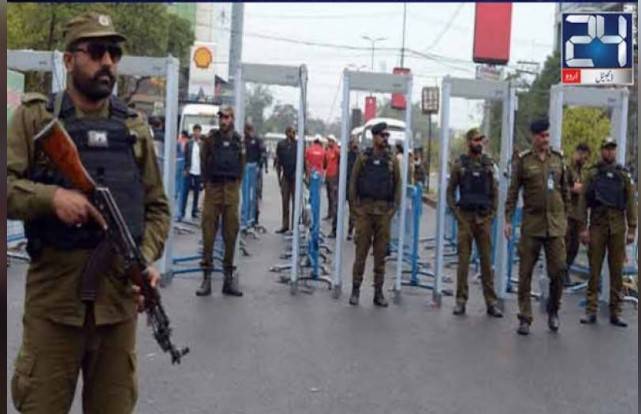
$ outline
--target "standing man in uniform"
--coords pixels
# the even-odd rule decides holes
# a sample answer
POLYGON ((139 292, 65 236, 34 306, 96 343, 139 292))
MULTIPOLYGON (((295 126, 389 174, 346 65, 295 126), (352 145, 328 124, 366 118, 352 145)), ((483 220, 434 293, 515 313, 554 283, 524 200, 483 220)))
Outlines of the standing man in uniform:
POLYGON ((579 241, 580 213, 578 209, 579 199, 583 189, 583 168, 590 156, 590 149, 585 143, 579 143, 575 150, 572 161, 567 169, 568 175, 568 183, 570 194, 570 204, 568 214, 568 222, 565 240, 567 253, 566 260, 566 265, 567 271, 565 275, 564 285, 567 287, 573 285, 570 274, 570 269, 578 253, 579 247, 579 241))
MULTIPOLYGON (((7 156, 8 218, 24 221, 31 263, 27 272, 22 344, 16 360, 11 389, 15 408, 22 413, 68 413, 71 407, 80 370, 83 375, 82 399, 84 412, 132 413, 137 399, 136 338, 137 306, 132 290, 134 286, 124 273, 123 260, 116 256, 100 274, 84 275, 84 268, 91 254, 104 237, 104 232, 97 224, 101 216, 85 195, 71 188, 43 154, 34 147, 33 137, 53 118, 58 117, 77 146, 85 167, 94 180, 109 188, 146 262, 153 263, 161 256, 170 225, 170 208, 162 184, 149 126, 112 93, 125 38, 116 31, 109 16, 88 12, 69 20, 63 31, 65 50, 63 58, 69 81, 66 90, 48 98, 38 94, 27 94, 14 114, 8 133, 7 156), (90 299, 80 289, 82 277, 93 278, 98 290, 90 299)), ((158 270, 148 267, 148 276, 153 287, 159 279, 158 270)))
POLYGON ((523 189, 523 215, 519 245, 519 280, 518 291, 519 313, 518 317, 520 322, 517 334, 528 335, 533 318, 530 297, 532 273, 540 254, 541 247, 545 248, 545 253, 548 276, 550 280, 550 288, 547 306, 549 330, 556 332, 560 328, 558 315, 563 291, 563 280, 566 270, 565 262, 566 258, 564 238, 567 224, 567 210, 569 203, 569 192, 567 186, 567 178, 562 153, 549 147, 549 122, 545 120, 537 120, 530 125, 533 147, 519 154, 515 161, 505 207, 505 236, 510 239, 512 232, 512 217, 516 207, 520 189, 523 189))
POLYGON ((287 232, 293 227, 294 201, 296 170, 296 164, 297 146, 295 129, 290 125, 285 131, 286 139, 279 142, 276 149, 276 157, 274 163, 281 190, 282 202, 282 227, 275 232, 281 234, 287 232), (291 215, 290 212, 290 204, 291 206, 291 215))
POLYGON ((585 182, 585 191, 581 196, 579 204, 580 219, 582 228, 581 237, 582 241, 589 246, 588 252, 590 268, 590 277, 586 294, 587 300, 585 317, 581 319, 581 323, 592 324, 597 322, 598 296, 598 289, 604 257, 607 250, 610 279, 610 324, 624 328, 628 324, 621 318, 622 272, 626 254, 626 245, 634 242, 637 228, 636 195, 632 177, 622 165, 616 162, 616 142, 611 138, 606 138, 601 145, 601 160, 587 170, 585 182))
POLYGON ((347 240, 352 240, 355 220, 354 216, 353 207, 352 203, 349 200, 349 187, 351 179, 352 171, 356 161, 359 155, 359 147, 357 138, 352 138, 350 142, 350 146, 348 151, 347 160, 347 175, 346 183, 347 187, 346 191, 347 197, 347 201, 349 208, 349 219, 347 240))
POLYGON ((365 262, 370 246, 373 245, 374 255, 374 305, 387 308, 388 303, 383 294, 383 287, 385 272, 385 256, 390 237, 390 221, 395 212, 400 207, 402 185, 399 164, 387 145, 389 134, 385 121, 372 126, 373 145, 357 158, 351 175, 349 192, 351 205, 356 217, 356 255, 353 267, 353 286, 349 303, 354 306, 358 304, 365 266, 365 262))
POLYGON ((496 214, 498 199, 498 186, 495 175, 496 168, 493 160, 483 152, 483 141, 484 137, 477 128, 469 130, 466 134, 466 138, 468 145, 468 153, 462 155, 453 165, 447 190, 447 202, 458 221, 458 257, 456 303, 453 313, 457 315, 464 315, 466 311, 466 303, 468 299, 468 280, 469 261, 472 245, 472 240, 476 242, 481 264, 481 278, 486 306, 488 315, 499 318, 503 316, 497 305, 497 298, 494 287, 491 257, 491 235, 492 221, 496 214), (456 193, 458 189, 459 195, 458 203, 456 199, 456 193))
POLYGON ((261 138, 256 135, 255 128, 250 123, 246 123, 244 128, 245 140, 245 146, 247 162, 256 164, 256 199, 255 222, 256 226, 258 224, 260 212, 259 205, 262 198, 262 168, 265 167, 265 173, 268 172, 266 157, 266 149, 262 138, 261 138))
POLYGON ((326 179, 329 203, 328 208, 330 218, 332 221, 332 230, 328 238, 336 238, 337 212, 338 184, 339 174, 340 150, 336 142, 336 138, 331 134, 328 139, 328 147, 325 152, 324 163, 326 174, 326 179))
POLYGON ((181 201, 180 220, 184 217, 188 198, 190 190, 193 194, 192 201, 191 215, 192 219, 196 219, 198 215, 198 202, 202 184, 201 165, 199 161, 202 147, 202 138, 201 134, 202 128, 197 124, 192 127, 193 132, 192 136, 185 146, 185 152, 184 175, 186 179, 184 191, 184 196, 181 201))
POLYGON ((201 155, 201 168, 205 183, 205 190, 202 222, 203 256, 201 264, 203 268, 203 281, 196 293, 197 296, 209 296, 211 292, 211 274, 213 270, 213 259, 214 243, 221 220, 224 246, 223 268, 224 278, 222 290, 223 295, 242 296, 242 292, 234 284, 234 259, 236 244, 239 228, 239 195, 245 162, 245 147, 240 136, 234 129, 234 110, 230 107, 225 107, 218 113, 219 119, 219 129, 210 131, 209 135, 203 140, 201 155))

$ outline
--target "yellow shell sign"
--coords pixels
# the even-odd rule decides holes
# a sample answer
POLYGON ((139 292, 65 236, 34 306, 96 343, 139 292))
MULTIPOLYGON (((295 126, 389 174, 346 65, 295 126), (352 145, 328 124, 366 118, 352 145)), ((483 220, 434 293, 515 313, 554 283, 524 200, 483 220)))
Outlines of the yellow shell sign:
POLYGON ((211 52, 208 48, 204 47, 198 47, 194 52, 193 59, 196 66, 200 69, 207 69, 213 61, 213 57, 211 52))

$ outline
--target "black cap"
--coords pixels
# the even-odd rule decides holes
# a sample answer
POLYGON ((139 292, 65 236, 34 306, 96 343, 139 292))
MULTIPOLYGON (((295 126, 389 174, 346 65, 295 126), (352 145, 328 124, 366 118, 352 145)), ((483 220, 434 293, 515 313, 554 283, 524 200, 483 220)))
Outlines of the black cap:
POLYGON ((550 124, 547 118, 543 118, 545 119, 541 119, 533 121, 530 125, 530 131, 534 134, 539 134, 543 132, 548 130, 550 126, 550 124))
POLYGON ((384 131, 384 130, 388 128, 388 127, 387 123, 383 122, 382 122, 375 124, 371 129, 371 131, 373 135, 377 135, 384 131))

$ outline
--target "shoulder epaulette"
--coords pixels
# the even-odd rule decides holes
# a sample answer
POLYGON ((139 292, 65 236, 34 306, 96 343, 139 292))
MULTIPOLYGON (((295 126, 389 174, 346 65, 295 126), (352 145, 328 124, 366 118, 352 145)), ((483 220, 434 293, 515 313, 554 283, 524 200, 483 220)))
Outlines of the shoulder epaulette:
POLYGON ((552 148, 554 149, 551 149, 551 152, 555 154, 561 156, 559 157, 564 158, 564 154, 562 150, 556 149, 552 148))
POLYGON ((519 158, 523 158, 528 155, 532 153, 532 151, 530 148, 519 153, 518 156, 519 158))

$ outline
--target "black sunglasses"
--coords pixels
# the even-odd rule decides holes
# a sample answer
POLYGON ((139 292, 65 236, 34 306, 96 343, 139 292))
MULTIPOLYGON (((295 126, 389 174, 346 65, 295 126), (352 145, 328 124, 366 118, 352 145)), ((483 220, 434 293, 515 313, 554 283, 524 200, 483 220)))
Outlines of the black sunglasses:
POLYGON ((389 132, 384 132, 380 133, 381 136, 385 138, 387 138, 391 135, 390 134, 389 132))
POLYGON ((119 45, 115 44, 101 43, 95 42, 91 42, 86 45, 86 48, 77 48, 70 50, 73 52, 82 52, 88 54, 92 60, 97 61, 101 60, 106 52, 108 53, 111 59, 114 63, 118 63, 121 59, 123 54, 123 50, 119 45))
POLYGON ((220 113, 219 112, 218 117, 222 119, 226 119, 231 118, 231 115, 229 114, 220 113))

